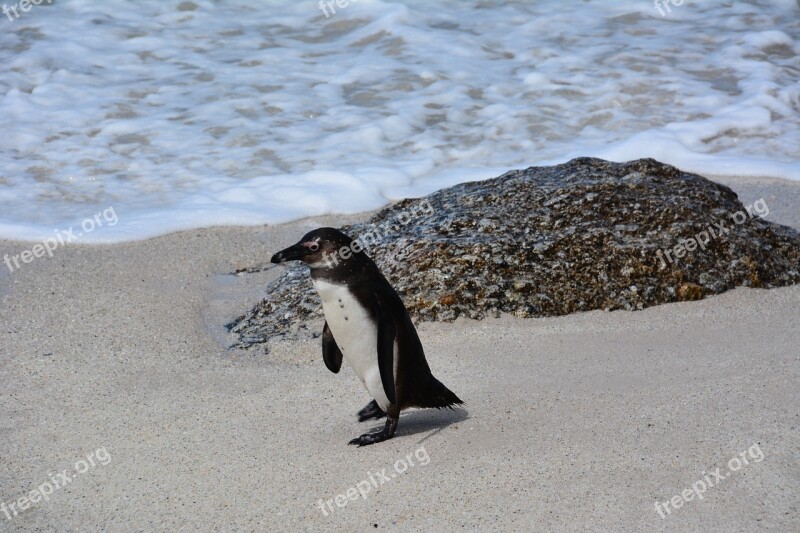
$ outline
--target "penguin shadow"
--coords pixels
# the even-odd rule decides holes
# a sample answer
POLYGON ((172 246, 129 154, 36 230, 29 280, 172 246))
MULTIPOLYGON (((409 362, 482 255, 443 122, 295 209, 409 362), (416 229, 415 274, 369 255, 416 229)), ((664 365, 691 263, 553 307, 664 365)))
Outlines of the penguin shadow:
MULTIPOLYGON (((453 409, 422 409, 406 412, 401 414, 397 428, 394 437, 411 436, 421 434, 426 432, 430 432, 416 444, 420 444, 452 425, 470 419, 469 412, 463 407, 453 409)), ((381 430, 384 426, 384 422, 383 421, 368 431, 370 433, 381 430)))

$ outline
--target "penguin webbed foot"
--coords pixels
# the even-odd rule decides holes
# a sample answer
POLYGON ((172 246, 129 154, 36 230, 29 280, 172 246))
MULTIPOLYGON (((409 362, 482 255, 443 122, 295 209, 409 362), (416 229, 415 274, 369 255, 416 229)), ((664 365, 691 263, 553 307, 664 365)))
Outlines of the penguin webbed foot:
POLYGON ((359 423, 371 419, 380 419, 386 416, 386 412, 380 408, 375 400, 373 400, 357 413, 359 423))
POLYGON ((359 447, 377 443, 387 440, 393 437, 398 423, 398 418, 387 417, 387 420, 383 430, 373 433, 367 433, 360 436, 349 441, 349 445, 358 445, 359 447))

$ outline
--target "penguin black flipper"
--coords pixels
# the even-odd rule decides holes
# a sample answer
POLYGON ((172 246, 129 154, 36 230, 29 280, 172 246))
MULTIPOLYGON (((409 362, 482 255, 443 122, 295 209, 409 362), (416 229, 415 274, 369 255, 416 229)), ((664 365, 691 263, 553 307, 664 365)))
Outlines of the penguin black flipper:
POLYGON ((334 373, 338 373, 341 367, 343 356, 326 321, 324 325, 322 336, 322 347, 323 359, 327 368, 334 373))
POLYGON ((393 404, 397 403, 396 396, 394 374, 394 348, 396 333, 396 327, 390 315, 382 311, 381 298, 376 292, 374 300, 374 308, 377 321, 378 330, 377 341, 378 363, 382 384, 388 400, 393 404))

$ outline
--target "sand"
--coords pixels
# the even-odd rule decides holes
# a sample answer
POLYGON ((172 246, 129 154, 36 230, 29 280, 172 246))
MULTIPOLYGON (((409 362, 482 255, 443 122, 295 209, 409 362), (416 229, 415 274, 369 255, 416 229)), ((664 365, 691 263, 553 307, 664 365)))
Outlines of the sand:
MULTIPOLYGON (((346 445, 348 440, 382 423, 356 423, 355 414, 369 399, 349 367, 334 376, 324 367, 317 340, 274 346, 271 354, 231 352, 222 345, 231 340, 221 326, 256 302, 280 267, 245 276, 226 275, 237 268, 265 264, 273 251, 292 242, 312 227, 367 217, 321 217, 268 228, 210 228, 121 245, 64 247, 11 273, 0 263, 0 400, 0 497, 11 518, 0 509, 0 531, 68 530, 147 531, 196 530, 556 530, 800 530, 800 286, 768 290, 739 289, 698 302, 664 305, 637 312, 593 312, 548 319, 497 319, 420 324, 419 332, 435 375, 467 402, 459 411, 411 411, 402 415, 395 439, 362 449, 346 445), (52 493, 33 504, 16 501, 35 490, 52 493)), ((781 180, 724 180, 746 203, 764 197, 771 209, 769 220, 800 227, 800 185, 781 180)), ((31 244, 0 241, 0 256, 31 248, 31 244)))

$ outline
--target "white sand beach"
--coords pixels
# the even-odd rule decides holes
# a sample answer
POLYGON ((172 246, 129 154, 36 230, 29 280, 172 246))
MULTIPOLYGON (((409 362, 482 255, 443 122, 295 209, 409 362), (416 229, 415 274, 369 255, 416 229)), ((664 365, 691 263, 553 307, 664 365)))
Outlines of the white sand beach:
MULTIPOLYGON (((348 440, 382 423, 357 424, 355 414, 369 399, 349 367, 334 376, 323 365, 318 341, 277 344, 269 355, 226 350, 223 324, 255 304, 281 267, 250 275, 228 276, 236 268, 266 264, 271 254, 312 228, 367 217, 320 217, 272 227, 203 229, 111 246, 68 245, 11 273, 0 269, 2 327, 0 331, 0 458, 1 531, 339 530, 620 530, 799 530, 800 521, 800 286, 761 291, 742 288, 697 302, 663 305, 636 312, 592 312, 547 319, 494 319, 418 325, 432 371, 466 402, 464 410, 404 412, 395 439, 361 449, 347 445, 348 440)), ((800 184, 775 180, 727 180, 746 202, 764 197, 771 209, 768 219, 800 228, 800 184)), ((16 254, 32 244, 3 241, 0 254, 16 254)))

